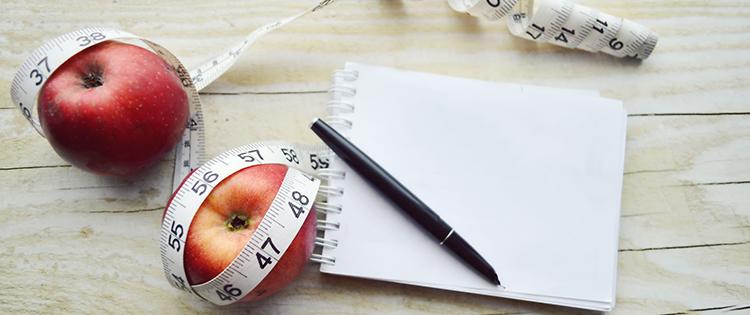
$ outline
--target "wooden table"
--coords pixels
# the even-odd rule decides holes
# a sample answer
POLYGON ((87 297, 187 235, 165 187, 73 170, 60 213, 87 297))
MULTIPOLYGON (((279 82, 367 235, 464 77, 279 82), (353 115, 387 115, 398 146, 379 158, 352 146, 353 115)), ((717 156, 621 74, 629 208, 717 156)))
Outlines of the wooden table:
MULTIPOLYGON (((323 114, 331 72, 349 60, 487 80, 600 90, 603 96, 623 99, 629 115, 622 210, 616 313, 670 313, 747 308, 750 303, 750 50, 750 7, 746 1, 587 0, 582 2, 646 24, 662 36, 653 56, 642 63, 537 44, 510 36, 504 24, 484 22, 451 11, 444 1, 380 1, 342 1, 308 16, 262 39, 226 74, 202 92, 209 155, 252 141, 279 139, 310 143, 317 141, 306 129, 311 118, 323 114)), ((271 314, 371 313, 376 314, 502 314, 575 312, 566 308, 350 278, 321 275, 312 264, 296 283, 281 293, 258 304, 218 308, 170 287, 162 273, 157 238, 163 206, 170 193, 172 159, 165 160, 142 178, 125 180, 98 177, 69 166, 26 122, 5 92, 0 95, 0 313, 146 313, 225 312, 271 314)), ((98 25, 123 29, 155 40, 171 50, 190 67, 218 53, 260 25, 301 11, 313 1, 249 1, 163 2, 33 3, 5 0, 0 3, 0 86, 7 87, 20 62, 42 41, 85 26, 98 25)))

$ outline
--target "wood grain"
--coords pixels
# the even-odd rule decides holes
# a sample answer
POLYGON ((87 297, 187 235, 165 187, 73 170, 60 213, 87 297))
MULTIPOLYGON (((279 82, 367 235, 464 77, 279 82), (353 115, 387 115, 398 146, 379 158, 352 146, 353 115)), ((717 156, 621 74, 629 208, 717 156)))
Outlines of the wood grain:
MULTIPOLYGON (((630 114, 622 213, 616 313, 674 313, 740 309, 750 304, 750 88, 750 4, 742 0, 706 1, 605 0, 581 2, 648 25, 662 36, 654 54, 642 63, 528 42, 511 36, 503 24, 485 22, 452 12, 443 1, 361 1, 339 1, 260 40, 231 70, 203 92, 209 156, 251 141, 278 139, 307 143, 316 142, 305 126, 310 119, 323 113, 330 73, 348 60, 487 80, 600 90, 604 96, 623 100, 630 114)), ((320 274, 312 263, 299 280, 278 295, 254 305, 216 307, 171 288, 162 275, 157 240, 161 211, 170 192, 172 160, 168 158, 143 177, 127 180, 96 177, 69 166, 25 122, 5 92, 0 99, 0 313, 134 313, 383 314, 465 314, 577 313, 573 309, 320 274)), ((259 25, 301 11, 313 1, 212 1, 203 3, 178 1, 0 2, 0 86, 7 86, 24 57, 44 40, 80 27, 96 25, 120 28, 161 42, 188 65, 197 65, 238 40, 259 25)))

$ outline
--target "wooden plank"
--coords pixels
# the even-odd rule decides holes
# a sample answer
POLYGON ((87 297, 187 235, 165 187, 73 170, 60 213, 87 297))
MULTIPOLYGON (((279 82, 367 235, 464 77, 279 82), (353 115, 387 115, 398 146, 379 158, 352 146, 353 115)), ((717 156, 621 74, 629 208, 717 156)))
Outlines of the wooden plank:
POLYGON ((741 227, 750 223, 750 131, 750 121, 744 116, 684 116, 680 117, 632 117, 629 121, 625 180, 624 178, 621 242, 621 248, 641 248, 678 246, 711 243, 740 242, 750 240, 750 230, 741 227))
MULTIPOLYGON (((156 312, 163 313, 219 311, 219 309, 169 287, 161 274, 156 243, 159 212, 137 214, 67 215, 51 222, 36 222, 45 228, 14 231, 13 237, 2 236, 6 246, 0 257, 0 275, 5 283, 18 285, 1 287, 4 312, 16 311, 49 313, 64 311, 73 313, 88 312, 156 312), (149 303, 133 303, 133 301, 149 301, 149 303)), ((740 304, 748 300, 750 292, 747 288, 750 244, 723 246, 621 253, 616 313, 650 312, 678 312, 693 309, 740 304)), ((232 306, 233 311, 323 313, 337 312, 408 313, 424 314, 457 312, 488 313, 506 312, 511 313, 541 312, 553 313, 571 310, 536 304, 419 288, 382 282, 321 275, 311 265, 299 280, 285 291, 256 305, 232 306)))
POLYGON ((621 253, 619 257, 618 304, 615 309, 617 313, 627 314, 642 313, 664 313, 695 312, 695 310, 719 307, 746 306, 750 305, 750 290, 747 285, 750 281, 750 243, 746 243, 740 245, 661 250, 621 253))
MULTIPOLYGON (((621 1, 591 2, 601 8, 646 23, 663 36, 654 55, 642 63, 533 43, 511 36, 502 24, 483 22, 451 12, 444 3, 402 2, 391 4, 387 1, 341 1, 315 14, 306 17, 263 39, 244 56, 234 68, 207 90, 225 92, 250 91, 306 91, 327 89, 330 71, 351 60, 482 79, 601 90, 603 95, 625 100, 630 113, 715 112, 750 112, 750 104, 741 101, 749 95, 741 78, 750 76, 750 45, 746 39, 750 8, 730 1, 694 2, 642 2, 623 5, 621 1)), ((120 3, 102 3, 102 10, 108 13, 108 26, 119 27, 156 40, 172 50, 189 65, 196 65, 238 40, 259 25, 301 10, 304 4, 272 5, 262 2, 226 4, 225 8, 211 9, 220 19, 206 18, 206 5, 163 3, 165 10, 159 10, 155 5, 124 5, 120 3), (155 19, 156 12, 171 12, 155 19)), ((73 17, 57 14, 70 9, 68 4, 8 4, 8 18, 17 21, 3 40, 14 45, 0 56, 0 85, 6 85, 27 52, 39 45, 42 39, 59 35, 62 30, 73 30, 99 21, 98 17, 82 15, 73 17), (35 29, 21 28, 23 23, 34 23, 35 29)), ((1 95, 2 106, 11 107, 6 95, 1 95)))
MULTIPOLYGON (((748 115, 662 116, 630 117, 629 121, 626 166, 626 176, 670 172, 680 175, 685 174, 692 183, 727 182, 747 180, 747 161, 750 157, 748 115)), ((285 139, 290 141, 313 142, 316 138, 305 128, 313 117, 325 115, 326 93, 315 92, 298 94, 274 94, 206 95, 202 96, 205 109, 208 150, 210 155, 219 153, 223 150, 252 141, 285 139)), ((22 117, 13 110, 0 110, 0 141, 7 150, 0 151, 0 171, 7 169, 62 165, 67 163, 57 157, 43 138, 30 128, 22 117)), ((680 179, 673 179, 671 184, 685 184, 680 179)))

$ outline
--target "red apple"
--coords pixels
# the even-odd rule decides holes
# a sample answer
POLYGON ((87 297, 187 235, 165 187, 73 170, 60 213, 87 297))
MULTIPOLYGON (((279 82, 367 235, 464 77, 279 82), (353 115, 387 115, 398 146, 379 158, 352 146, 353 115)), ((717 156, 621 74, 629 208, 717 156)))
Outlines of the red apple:
MULTIPOLYGON (((230 176, 217 185, 200 207, 192 221, 185 247, 185 269, 190 285, 197 285, 211 280, 227 267, 238 256, 257 228, 270 206, 279 189, 288 169, 285 165, 276 164, 254 165, 230 176)), ((313 211, 307 217, 301 228, 284 254, 268 275, 242 301, 244 302, 258 300, 273 294, 291 283, 301 272, 307 264, 312 253, 314 245, 316 216, 313 211)))
POLYGON ((72 57, 54 72, 42 88, 38 100, 38 114, 45 136, 58 154, 73 165, 92 172, 105 175, 128 176, 144 170, 157 162, 174 147, 180 139, 189 115, 188 97, 174 69, 156 54, 138 46, 112 41, 107 41, 88 48, 72 57))

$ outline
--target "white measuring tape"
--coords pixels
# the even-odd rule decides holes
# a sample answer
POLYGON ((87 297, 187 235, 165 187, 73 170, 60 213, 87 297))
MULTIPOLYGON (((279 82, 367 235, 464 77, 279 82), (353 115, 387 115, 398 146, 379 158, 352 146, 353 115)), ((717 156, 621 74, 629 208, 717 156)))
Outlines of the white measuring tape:
MULTIPOLYGON (((311 215, 313 204, 325 207, 325 203, 314 203, 319 190, 320 180, 307 174, 321 174, 325 176, 325 171, 329 166, 330 151, 322 147, 299 146, 282 143, 259 143, 244 146, 228 151, 205 163, 188 176, 175 193, 169 203, 163 219, 160 241, 165 274, 174 286, 197 295, 216 304, 225 305, 244 299, 274 268, 292 242, 308 216, 311 215), (213 190, 225 179, 243 169, 262 164, 282 164, 290 167, 273 202, 245 247, 232 263, 210 281, 200 284, 188 284, 185 262, 189 228, 200 207, 213 190)), ((267 292, 255 292, 261 296, 267 292)))
POLYGON ((449 0, 449 4, 454 10, 489 20, 497 20, 508 14, 507 26, 512 34, 519 37, 538 42, 549 43, 568 48, 576 48, 591 52, 602 52, 617 57, 631 57, 641 59, 646 59, 651 55, 658 41, 658 35, 642 25, 629 20, 618 17, 566 0, 449 0))
POLYGON ((313 12, 330 4, 334 0, 324 0, 315 6, 296 15, 261 26, 225 52, 193 70, 188 72, 175 56, 166 49, 154 42, 121 30, 93 27, 68 33, 46 42, 34 51, 24 62, 14 77, 11 86, 11 98, 34 128, 44 137, 37 110, 37 99, 41 88, 54 71, 74 55, 93 45, 110 40, 138 40, 142 41, 174 68, 188 96, 190 111, 190 118, 183 133, 180 144, 176 146, 173 189, 193 170, 206 160, 204 127, 200 101, 197 91, 207 86, 219 77, 235 64, 239 56, 251 45, 261 37, 308 13, 313 12))
POLYGON ((182 162, 175 165, 175 181, 183 179, 191 168, 197 167, 199 162, 204 160, 204 139, 202 114, 199 96, 186 69, 172 53, 154 42, 120 30, 101 28, 87 28, 65 34, 49 41, 37 49, 28 57, 14 77, 11 87, 11 97, 14 103, 18 105, 23 114, 40 135, 44 136, 36 108, 38 96, 44 84, 54 71, 74 55, 96 44, 110 40, 140 40, 147 44, 152 50, 174 68, 188 97, 190 114, 190 118, 182 135, 181 144, 176 147, 176 160, 182 162))
MULTIPOLYGON (((46 42, 27 58, 14 77, 11 87, 11 98, 34 128, 44 137, 37 110, 37 98, 44 84, 55 71, 74 55, 99 43, 111 40, 130 41, 141 40, 174 69, 188 96, 190 115, 180 142, 176 147, 173 186, 176 191, 166 209, 162 224, 160 246, 165 275, 172 285, 220 305, 230 304, 243 299, 272 271, 300 230, 315 204, 320 211, 333 209, 322 202, 315 202, 320 187, 320 179, 306 174, 313 174, 325 178, 331 152, 322 148, 279 143, 247 145, 224 153, 205 163, 205 141, 203 119, 198 91, 213 82, 231 67, 245 50, 262 36, 300 17, 330 4, 334 0, 323 0, 314 7, 296 15, 264 25, 222 54, 189 72, 172 53, 154 42, 121 30, 92 27, 65 34, 46 42), (205 283, 190 284, 186 275, 184 260, 184 250, 192 220, 205 199, 222 180, 243 169, 260 164, 283 164, 290 167, 273 202, 239 256, 216 277, 205 283)), ((330 246, 330 241, 316 238, 315 245, 330 246)), ((311 261, 326 261, 313 253, 311 261)), ((328 222, 318 221, 323 229, 328 222)))

